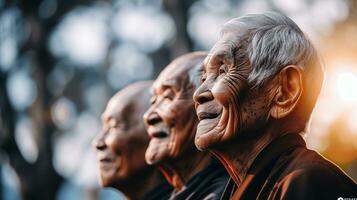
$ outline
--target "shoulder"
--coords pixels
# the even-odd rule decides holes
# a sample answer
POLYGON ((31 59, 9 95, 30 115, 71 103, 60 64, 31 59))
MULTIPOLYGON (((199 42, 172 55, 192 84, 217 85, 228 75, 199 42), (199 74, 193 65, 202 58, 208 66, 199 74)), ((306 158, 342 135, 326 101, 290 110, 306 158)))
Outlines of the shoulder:
POLYGON ((200 199, 211 200, 220 199, 221 196, 224 190, 225 186, 229 179, 229 175, 228 174, 220 163, 211 163, 211 165, 204 170, 199 175, 195 181, 195 182, 197 182, 189 187, 194 187, 194 192, 191 199, 200 199))
POLYGON ((282 197, 299 197, 307 199, 312 198, 334 198, 336 199, 341 196, 344 197, 352 197, 349 195, 354 195, 356 198, 357 192, 357 184, 338 167, 334 164, 326 159, 322 156, 314 151, 306 149, 301 149, 301 150, 294 152, 294 158, 288 166, 286 172, 276 184, 274 190, 282 197))

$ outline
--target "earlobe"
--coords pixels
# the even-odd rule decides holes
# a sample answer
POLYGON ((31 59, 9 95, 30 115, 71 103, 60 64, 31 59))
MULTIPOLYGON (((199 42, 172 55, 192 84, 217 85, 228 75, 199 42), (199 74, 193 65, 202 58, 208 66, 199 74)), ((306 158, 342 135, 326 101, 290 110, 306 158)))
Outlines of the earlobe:
POLYGON ((277 76, 278 80, 278 84, 277 89, 275 93, 270 112, 271 117, 278 119, 282 118, 288 115, 293 112, 302 94, 303 90, 303 70, 299 67, 295 65, 290 65, 285 67, 281 70, 277 76))

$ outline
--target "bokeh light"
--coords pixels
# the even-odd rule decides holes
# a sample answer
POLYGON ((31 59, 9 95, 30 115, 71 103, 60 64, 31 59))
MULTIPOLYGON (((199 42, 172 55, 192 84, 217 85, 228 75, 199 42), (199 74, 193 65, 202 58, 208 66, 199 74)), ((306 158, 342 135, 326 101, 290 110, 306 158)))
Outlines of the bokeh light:
POLYGON ((357 102, 357 75, 351 72, 347 71, 345 72, 341 72, 340 74, 336 75, 337 77, 335 85, 335 88, 336 92, 339 96, 344 102, 357 102))
POLYGON ((50 39, 50 48, 54 55, 62 57, 68 57, 73 62, 81 66, 91 66, 100 64, 106 56, 107 50, 109 44, 106 24, 105 23, 107 16, 107 10, 101 7, 97 8, 83 7, 75 9, 65 16, 62 22, 60 23, 50 39))
POLYGON ((64 91, 66 86, 67 86, 74 76, 75 72, 74 66, 67 62, 58 62, 54 67, 50 73, 47 79, 47 84, 46 84, 50 92, 55 96, 60 96, 64 91))
POLYGON ((208 50, 212 47, 214 43, 218 38, 220 29, 224 23, 235 15, 230 14, 231 8, 230 2, 226 0, 222 1, 202 0, 194 3, 191 7, 189 11, 190 17, 187 26, 188 32, 190 36, 196 41, 198 47, 195 48, 201 49, 202 48, 208 50))
POLYGON ((59 99, 53 104, 51 112, 52 114, 52 118, 57 127, 64 130, 71 128, 76 122, 77 116, 77 112, 75 104, 70 100, 68 98, 62 97, 59 99))
POLYGON ((119 10, 114 16, 111 26, 113 30, 117 37, 124 41, 129 42, 135 45, 142 50, 146 52, 151 52, 156 50, 161 47, 164 43, 170 39, 172 39, 175 33, 175 28, 174 23, 170 16, 156 8, 149 6, 141 6, 133 7, 129 6, 119 10))
POLYGON ((29 117, 25 116, 21 116, 15 127, 15 138, 16 142, 18 145, 21 152, 25 159, 31 163, 32 163, 37 159, 38 153, 38 149, 37 144, 34 137, 35 137, 33 123, 29 117))
POLYGON ((98 132, 100 127, 100 123, 98 118, 90 112, 82 112, 79 116, 74 127, 62 136, 56 140, 55 149, 54 161, 56 170, 62 175, 77 184, 85 187, 98 185, 95 171, 96 167, 96 161, 94 151, 91 146, 91 142, 94 137, 98 132), (88 173, 88 171, 92 171, 92 173, 88 173))
POLYGON ((18 70, 11 74, 11 75, 7 81, 7 90, 12 103, 14 107, 18 110, 23 110, 29 107, 34 101, 37 96, 37 88, 35 83, 26 70, 18 70))
POLYGON ((152 76, 153 72, 153 64, 151 60, 148 56, 132 45, 124 44, 114 49, 111 55, 111 64, 109 69, 107 73, 107 77, 110 85, 114 88, 118 89, 123 87, 128 84, 136 80, 143 80, 148 79, 152 76))
POLYGON ((88 110, 94 113, 98 116, 100 116, 102 111, 103 111, 110 96, 108 92, 104 83, 99 82, 87 87, 89 86, 86 86, 83 97, 85 105, 87 106, 88 110))
POLYGON ((19 36, 19 32, 21 32, 18 27, 20 19, 21 19, 21 15, 19 10, 15 8, 10 8, 12 9, 5 10, 1 12, 0 13, 0 31, 1 35, 0 50, 0 70, 6 71, 7 70, 11 68, 14 64, 17 57, 18 52, 18 42, 23 38, 19 36))

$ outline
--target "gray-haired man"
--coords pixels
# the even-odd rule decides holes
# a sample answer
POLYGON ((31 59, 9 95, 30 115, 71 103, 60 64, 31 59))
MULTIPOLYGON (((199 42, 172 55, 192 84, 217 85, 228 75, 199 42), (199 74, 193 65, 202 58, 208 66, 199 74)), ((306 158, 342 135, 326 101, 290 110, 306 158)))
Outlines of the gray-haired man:
POLYGON ((195 141, 196 146, 202 150, 208 150, 221 160, 232 179, 226 190, 223 198, 242 199, 336 199, 340 197, 357 197, 357 185, 336 166, 312 150, 308 150, 302 137, 321 88, 323 77, 323 70, 315 48, 295 23, 286 16, 274 12, 265 14, 249 15, 234 19, 225 24, 219 39, 211 50, 204 63, 204 72, 201 85, 195 92, 196 111, 200 121, 197 130, 195 141))

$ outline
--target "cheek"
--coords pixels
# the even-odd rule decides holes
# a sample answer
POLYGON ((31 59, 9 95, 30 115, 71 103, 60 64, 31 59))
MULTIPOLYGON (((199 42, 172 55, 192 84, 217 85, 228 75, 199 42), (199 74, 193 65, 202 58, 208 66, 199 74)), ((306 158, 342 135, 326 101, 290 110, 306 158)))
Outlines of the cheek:
POLYGON ((222 141, 227 140, 235 136, 240 130, 244 128, 242 126, 244 119, 242 110, 245 109, 241 102, 246 98, 245 95, 245 86, 241 80, 237 79, 231 79, 227 76, 218 81, 213 87, 211 91, 214 97, 215 101, 223 107, 223 110, 217 126, 215 129, 218 132, 222 132, 222 141))
POLYGON ((110 134, 106 139, 106 141, 105 141, 108 147, 115 156, 117 156, 121 151, 122 147, 121 143, 122 139, 119 135, 114 133, 115 134, 110 134))
POLYGON ((170 127, 173 126, 174 122, 175 122, 175 118, 177 117, 178 106, 176 106, 173 102, 169 102, 167 103, 162 103, 158 109, 157 108, 157 112, 161 118, 164 124, 165 124, 170 127))
POLYGON ((242 106, 242 123, 244 128, 243 132, 256 132, 260 127, 264 126, 268 119, 269 113, 270 101, 269 97, 261 96, 254 96, 247 98, 247 99, 242 106))
POLYGON ((144 140, 143 137, 133 137, 129 140, 128 141, 127 146, 125 150, 125 152, 123 152, 123 157, 125 164, 127 167, 128 174, 132 174, 137 172, 140 171, 147 166, 146 162, 145 161, 145 152, 147 148, 148 142, 147 144, 147 140, 144 140))
POLYGON ((194 140, 196 129, 197 123, 198 125, 198 120, 194 109, 194 105, 193 100, 181 100, 176 104, 177 110, 175 118, 176 122, 174 127, 171 130, 171 141, 172 145, 171 154, 175 157, 181 154, 194 147, 194 140))
POLYGON ((194 105, 193 100, 184 100, 180 99, 174 101, 167 106, 165 110, 162 110, 162 117, 167 124, 169 125, 170 129, 180 130, 195 122, 196 114, 194 109, 194 105))
POLYGON ((175 117, 178 121, 180 125, 188 125, 194 123, 196 118, 196 114, 194 106, 193 100, 182 100, 181 102, 177 103, 176 109, 177 107, 177 113, 175 117))
POLYGON ((211 90, 215 100, 219 103, 224 107, 229 107, 236 106, 240 98, 244 93, 245 85, 244 85, 242 80, 236 78, 234 79, 227 75, 223 77, 216 81, 211 90))
POLYGON ((229 103, 229 95, 230 95, 228 87, 224 82, 225 81, 220 80, 215 84, 214 85, 211 90, 213 97, 214 95, 214 100, 218 103, 225 107, 227 107, 229 103))

